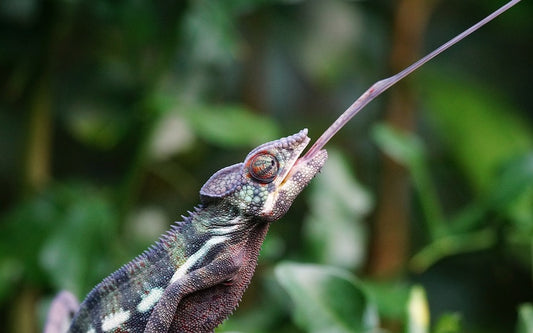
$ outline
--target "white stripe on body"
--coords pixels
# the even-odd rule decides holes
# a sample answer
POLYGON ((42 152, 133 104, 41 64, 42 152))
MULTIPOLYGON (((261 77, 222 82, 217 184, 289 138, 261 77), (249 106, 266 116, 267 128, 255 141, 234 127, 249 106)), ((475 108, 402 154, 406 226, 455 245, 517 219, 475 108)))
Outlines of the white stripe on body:
POLYGON ((151 289, 149 293, 143 297, 141 301, 137 306, 137 310, 142 313, 143 313, 151 309, 159 300, 163 294, 164 291, 163 288, 157 287, 152 289, 151 289))
POLYGON ((113 330, 117 328, 122 324, 127 321, 130 317, 130 311, 125 311, 121 308, 119 311, 106 316, 104 318, 102 322, 102 329, 105 333, 106 332, 113 330))
POLYGON ((196 252, 187 259, 176 271, 170 280, 170 284, 175 282, 186 274, 187 274, 189 269, 194 266, 197 261, 202 259, 214 245, 218 244, 223 242, 229 238, 228 236, 216 236, 211 238, 196 252))

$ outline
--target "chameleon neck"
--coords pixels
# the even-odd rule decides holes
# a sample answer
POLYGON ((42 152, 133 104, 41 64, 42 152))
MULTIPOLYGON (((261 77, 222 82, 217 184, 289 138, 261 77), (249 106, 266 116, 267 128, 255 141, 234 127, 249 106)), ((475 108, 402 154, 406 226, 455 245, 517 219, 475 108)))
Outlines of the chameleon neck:
MULTIPOLYGON (((167 286, 193 270, 208 263, 223 250, 232 247, 249 247, 251 251, 242 268, 244 275, 241 283, 248 284, 255 267, 260 246, 268 229, 268 224, 251 217, 242 216, 238 208, 222 201, 198 207, 180 222, 176 222, 158 241, 142 254, 106 278, 92 290, 81 305, 78 313, 73 320, 70 332, 105 331, 106 324, 110 326, 117 317, 105 317, 110 313, 120 313, 125 327, 144 327, 152 309, 167 286)), ((222 315, 226 318, 237 304, 245 288, 242 291, 229 312, 222 315)), ((194 310, 190 305, 184 312, 182 318, 187 318, 187 309, 194 310)))
POLYGON ((259 222, 261 223, 254 223, 247 236, 243 238, 240 244, 233 245, 232 250, 243 255, 243 263, 238 272, 232 280, 208 289, 201 290, 187 296, 180 302, 176 312, 171 326, 169 332, 210 332, 221 322, 229 316, 236 308, 252 278, 256 267, 259 253, 262 244, 271 223, 259 222), (203 314, 201 320, 198 319, 199 314, 203 314))

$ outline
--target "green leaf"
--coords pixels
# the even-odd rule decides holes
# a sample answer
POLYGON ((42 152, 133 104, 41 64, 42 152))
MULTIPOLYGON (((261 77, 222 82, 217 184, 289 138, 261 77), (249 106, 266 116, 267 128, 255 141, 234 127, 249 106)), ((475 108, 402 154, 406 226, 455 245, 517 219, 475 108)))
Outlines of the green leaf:
POLYGON ((378 124, 373 129, 373 137, 380 148, 390 157, 399 163, 411 168, 415 168, 425 156, 424 148, 420 140, 412 134, 406 132, 402 132, 390 126, 383 124, 378 124))
POLYGON ((79 188, 65 188, 61 195, 68 195, 57 216, 57 222, 61 224, 61 228, 54 228, 50 235, 43 244, 39 258, 41 266, 47 271, 56 289, 66 289, 82 296, 87 290, 87 286, 92 286, 110 271, 110 249, 113 245, 113 236, 116 236, 117 216, 107 200, 98 193, 89 189, 79 188))
POLYGON ((461 333, 461 328, 460 321, 461 317, 458 313, 449 313, 441 316, 435 326, 434 333, 461 333))
POLYGON ((529 235, 533 235, 533 153, 529 153, 510 160, 503 169, 490 193, 487 205, 492 209, 498 211, 502 211, 508 215, 517 227, 529 235))
POLYGON ((414 184, 418 193, 418 198, 422 207, 431 236, 435 239, 446 233, 445 229, 444 220, 436 190, 430 176, 430 169, 426 159, 426 154, 425 149, 420 139, 414 133, 404 133, 390 126, 383 124, 373 127, 373 135, 376 142, 381 149, 390 157, 406 167, 410 173, 414 184))
POLYGON ((238 54, 240 47, 237 31, 233 21, 231 12, 225 2, 211 2, 194 2, 186 17, 184 27, 184 35, 188 37, 187 45, 195 60, 201 63, 222 64, 229 64, 238 54))
POLYGON ((521 305, 518 310, 518 321, 516 329, 516 333, 532 333, 533 331, 533 305, 529 303, 526 303, 521 305))
POLYGON ((101 105, 97 103, 81 103, 71 108, 65 117, 65 124, 67 129, 75 139, 88 146, 104 150, 108 150, 115 147, 126 133, 128 123, 115 109, 105 105, 101 105))
POLYGON ((369 194, 357 181, 344 158, 338 151, 331 149, 328 152, 328 161, 322 170, 321 174, 312 184, 309 202, 310 212, 305 220, 304 229, 305 235, 313 250, 314 256, 313 261, 348 268, 356 268, 362 266, 366 254, 368 229, 363 219, 370 211, 373 204, 369 194))
POLYGON ((13 209, 6 217, 0 233, 0 283, 8 268, 11 277, 22 278, 38 283, 49 280, 56 289, 67 289, 80 295, 86 292, 108 272, 112 269, 111 260, 111 250, 115 245, 114 241, 118 219, 108 197, 103 193, 87 185, 70 183, 57 185, 31 198, 13 209))
POLYGON ((275 269, 275 274, 278 281, 289 295, 294 305, 293 319, 300 328, 309 332, 367 332, 377 327, 377 315, 374 306, 370 304, 367 296, 356 279, 346 271, 328 266, 293 263, 286 262, 278 265, 275 269))
POLYGON ((448 143, 448 147, 472 185, 478 192, 483 193, 493 185, 495 173, 502 163, 512 157, 530 150, 533 146, 533 133, 524 120, 517 116, 520 112, 514 108, 502 98, 478 82, 470 82, 460 75, 452 75, 448 72, 432 79, 428 79, 424 87, 424 94, 428 96, 427 101, 430 114, 443 138, 448 143))
POLYGON ((383 318, 387 320, 402 321, 405 319, 405 311, 408 301, 410 293, 410 286, 402 280, 371 280, 369 279, 364 281, 365 290, 371 295, 371 299, 376 303, 379 313, 380 318, 383 318))
POLYGON ((419 273, 424 271, 441 259, 458 254, 479 251, 495 245, 498 239, 495 231, 491 228, 485 228, 481 230, 464 233, 451 233, 434 240, 415 254, 412 258, 409 263, 411 270, 419 273))
POLYGON ((471 205, 452 221, 452 224, 456 230, 466 231, 472 228, 475 224, 483 221, 483 217, 492 212, 507 217, 515 228, 516 236, 525 240, 528 244, 533 231, 533 153, 530 152, 511 159, 505 163, 501 169, 497 174, 490 189, 484 198, 475 204, 471 205))
POLYGON ((191 125, 200 137, 214 144, 231 148, 236 147, 246 147, 259 145, 259 144, 279 138, 279 133, 278 126, 270 119, 253 113, 248 109, 242 106, 236 106, 224 105, 220 106, 214 105, 206 105, 188 108, 188 112, 185 114, 191 125))

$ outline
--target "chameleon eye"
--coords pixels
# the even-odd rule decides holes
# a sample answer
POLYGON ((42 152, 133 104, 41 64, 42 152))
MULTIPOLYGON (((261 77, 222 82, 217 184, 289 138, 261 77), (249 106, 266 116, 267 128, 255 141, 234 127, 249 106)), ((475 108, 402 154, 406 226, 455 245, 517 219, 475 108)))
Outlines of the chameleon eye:
POLYGON ((253 157, 250 163, 249 170, 252 177, 260 182, 265 183, 269 183, 273 181, 277 175, 279 170, 279 165, 278 161, 274 155, 267 153, 260 153, 253 157))

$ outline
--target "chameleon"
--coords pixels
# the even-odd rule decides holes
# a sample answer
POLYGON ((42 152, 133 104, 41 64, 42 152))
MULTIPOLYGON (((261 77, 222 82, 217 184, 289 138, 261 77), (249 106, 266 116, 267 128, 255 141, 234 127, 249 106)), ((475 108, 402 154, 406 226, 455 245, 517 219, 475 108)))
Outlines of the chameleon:
POLYGON ((222 169, 214 174, 203 186, 200 191, 201 204, 180 222, 174 224, 152 247, 105 279, 90 292, 73 318, 69 332, 207 332, 212 330, 235 309, 252 277, 261 245, 271 222, 277 220, 286 213, 293 201, 308 183, 319 171, 327 159, 327 152, 323 150, 305 158, 298 158, 310 140, 305 129, 294 135, 263 144, 251 151, 243 162, 222 169))
POLYGON ((399 73, 377 82, 366 91, 323 133, 306 153, 301 155, 310 141, 307 129, 290 136, 262 144, 251 151, 242 162, 224 168, 213 174, 200 190, 200 204, 181 221, 177 222, 148 249, 100 282, 79 305, 73 295, 62 291, 52 303, 44 330, 45 333, 158 332, 211 332, 234 311, 253 276, 261 246, 271 223, 284 215, 301 192, 319 172, 327 160, 327 152, 323 147, 343 126, 369 102, 400 80, 442 52, 516 4, 521 0, 511 0, 499 9, 399 73))

